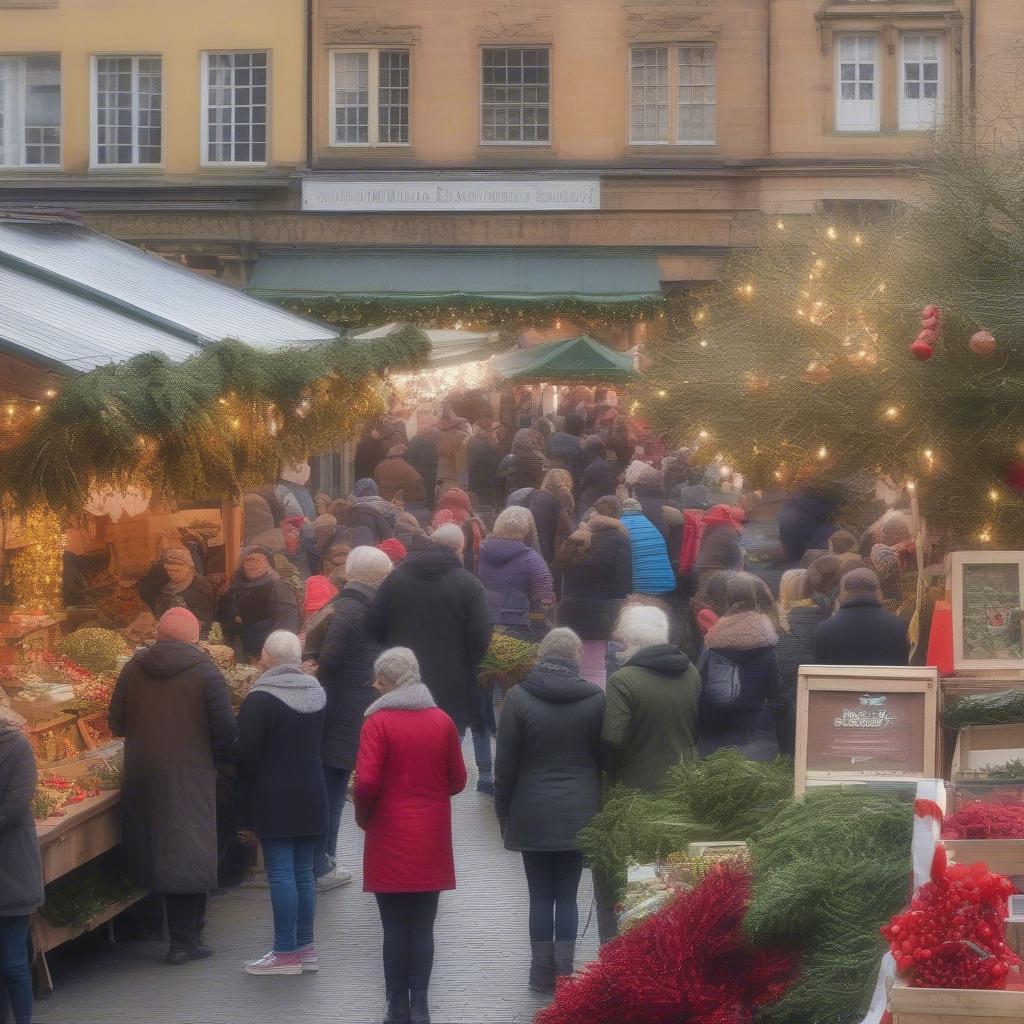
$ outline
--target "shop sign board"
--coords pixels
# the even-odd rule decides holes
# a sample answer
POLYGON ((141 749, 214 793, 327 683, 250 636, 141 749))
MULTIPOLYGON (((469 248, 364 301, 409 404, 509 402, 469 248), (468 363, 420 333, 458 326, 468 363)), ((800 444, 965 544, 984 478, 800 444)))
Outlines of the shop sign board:
POLYGON ((937 777, 938 674, 935 668, 920 667, 828 666, 810 665, 799 668, 796 721, 795 790, 797 797, 809 787, 886 781, 910 784, 924 778, 937 777))
POLYGON ((397 180, 391 179, 369 180, 337 179, 314 177, 302 181, 302 210, 313 212, 485 212, 492 211, 545 212, 563 210, 599 210, 601 206, 599 178, 545 179, 455 179, 397 180))

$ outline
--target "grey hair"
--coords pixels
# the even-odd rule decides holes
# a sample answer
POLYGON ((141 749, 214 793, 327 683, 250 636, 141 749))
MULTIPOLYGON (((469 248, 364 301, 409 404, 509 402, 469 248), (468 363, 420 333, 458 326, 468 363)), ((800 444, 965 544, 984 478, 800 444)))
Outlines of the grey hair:
POLYGON ((346 558, 345 567, 345 575, 347 579, 357 581, 371 585, 377 585, 387 576, 393 567, 390 559, 384 552, 374 547, 366 545, 354 547, 346 558))
POLYGON ((559 627, 550 631, 540 642, 538 649, 538 658, 553 657, 560 657, 571 661, 579 665, 582 655, 582 642, 580 638, 573 630, 563 627, 559 627))
POLYGON ((527 539, 533 536, 535 529, 534 517, 529 509, 519 506, 509 506, 500 513, 495 521, 492 533, 494 537, 498 538, 527 541, 527 539))
POLYGON ((297 635, 287 630, 278 630, 271 633, 267 638, 262 648, 267 661, 273 666, 282 665, 299 665, 302 660, 302 646, 297 635))
POLYGON ((445 524, 433 531, 430 538, 432 542, 442 544, 459 553, 463 552, 465 544, 465 536, 461 527, 454 524, 445 524))
POLYGON ((380 677, 397 687, 420 683, 421 679, 418 661, 413 651, 405 647, 395 647, 384 651, 376 660, 374 664, 374 672, 376 677, 380 677))
POLYGON ((619 617, 614 631, 615 639, 624 645, 628 656, 642 648, 667 643, 669 639, 669 624, 667 616, 661 609, 646 605, 629 605, 623 609, 619 617))

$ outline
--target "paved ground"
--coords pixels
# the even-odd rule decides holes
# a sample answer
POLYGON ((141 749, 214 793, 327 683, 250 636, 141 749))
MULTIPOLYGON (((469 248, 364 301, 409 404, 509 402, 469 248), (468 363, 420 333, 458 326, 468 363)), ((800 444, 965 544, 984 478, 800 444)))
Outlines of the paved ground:
MULTIPOLYGON (((211 960, 175 968, 161 963, 165 947, 153 942, 85 945, 59 957, 54 966, 56 992, 37 1004, 35 1024, 298 1024, 371 1024, 382 1019, 383 984, 380 954, 381 930, 373 897, 361 891, 361 836, 347 806, 339 846, 339 860, 357 872, 352 885, 322 895, 317 914, 317 940, 322 966, 317 976, 254 978, 241 971, 242 961, 261 955, 270 945, 271 914, 267 892, 247 888, 211 901, 208 940, 219 954, 211 960)), ((469 787, 455 802, 455 844, 459 889, 442 896, 437 931, 437 952, 431 994, 434 1024, 527 1024, 543 1003, 525 988, 529 954, 526 890, 519 858, 501 848, 490 799, 475 793, 475 774, 472 769, 469 787)), ((592 888, 587 875, 580 892, 581 924, 580 962, 596 955, 596 922, 591 916, 592 888)))

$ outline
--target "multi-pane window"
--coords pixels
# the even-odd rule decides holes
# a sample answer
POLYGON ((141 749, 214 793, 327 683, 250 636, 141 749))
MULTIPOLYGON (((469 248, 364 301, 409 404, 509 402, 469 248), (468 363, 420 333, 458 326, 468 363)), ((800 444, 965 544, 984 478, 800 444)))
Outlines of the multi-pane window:
POLYGON ((205 53, 203 62, 204 90, 204 162, 209 164, 226 163, 266 163, 267 157, 268 98, 268 55, 266 51, 244 52, 205 53))
POLYGON ((678 47, 679 115, 678 142, 683 143, 710 143, 715 141, 715 49, 710 45, 687 45, 678 47))
POLYGON ((548 48, 497 48, 487 47, 482 50, 481 85, 481 142, 486 143, 508 143, 547 144, 550 140, 550 54, 548 48))
POLYGON ((942 106, 941 73, 941 36, 937 34, 904 34, 901 41, 901 71, 899 117, 899 125, 902 130, 925 130, 935 127, 941 118, 942 106))
POLYGON ((409 143, 410 54, 407 50, 336 51, 333 62, 334 145, 405 145, 409 143))
POLYGON ((61 162, 61 80, 60 57, 56 55, 35 55, 22 57, 0 57, 0 167, 34 166, 39 167, 58 167, 61 162))
POLYGON ((716 127, 715 94, 715 50, 713 46, 702 44, 685 44, 677 47, 644 45, 631 48, 630 81, 630 142, 638 143, 714 144, 716 127))
POLYGON ((837 84, 836 129, 842 131, 877 131, 879 126, 878 61, 878 37, 874 35, 844 35, 839 37, 837 69, 838 80, 837 84))
POLYGON ((103 56, 95 58, 95 164, 99 166, 116 165, 159 165, 162 159, 162 59, 158 56, 103 56))

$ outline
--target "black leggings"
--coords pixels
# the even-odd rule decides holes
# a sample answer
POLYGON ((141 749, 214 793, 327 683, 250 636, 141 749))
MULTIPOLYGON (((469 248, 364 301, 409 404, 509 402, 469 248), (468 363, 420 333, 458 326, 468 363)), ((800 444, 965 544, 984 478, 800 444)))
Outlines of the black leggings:
POLYGON ((534 942, 573 941, 577 939, 578 923, 577 893, 583 871, 583 855, 578 850, 566 851, 523 851, 522 856, 530 895, 529 920, 530 939, 534 942))
POLYGON ((428 989, 433 965, 434 951, 433 929, 438 907, 439 891, 411 893, 377 893, 376 897, 384 932, 383 945, 383 957, 386 988, 388 992, 423 991, 428 989))

